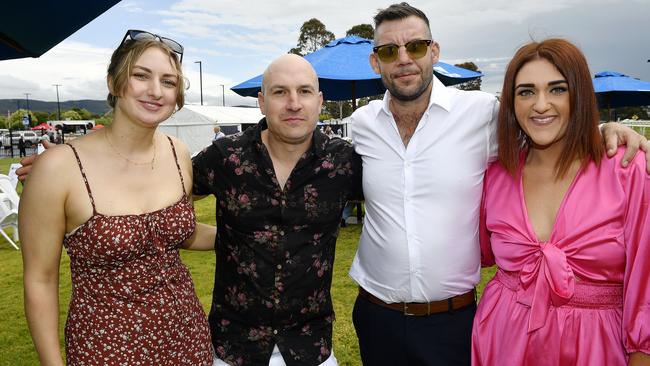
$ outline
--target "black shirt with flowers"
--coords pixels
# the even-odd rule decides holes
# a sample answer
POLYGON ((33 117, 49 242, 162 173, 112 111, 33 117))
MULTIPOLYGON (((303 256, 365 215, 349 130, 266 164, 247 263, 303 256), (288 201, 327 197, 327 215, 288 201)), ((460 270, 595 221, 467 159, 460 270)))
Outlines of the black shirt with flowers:
POLYGON ((274 346, 278 346, 287 365, 316 365, 325 361, 331 354, 334 315, 330 293, 336 241, 343 208, 348 199, 358 199, 361 195, 361 160, 350 144, 340 139, 330 139, 318 130, 314 132, 310 149, 301 157, 282 190, 277 181, 269 154, 261 139, 261 131, 267 128, 266 120, 262 119, 259 124, 240 134, 217 140, 193 159, 194 179, 193 193, 197 195, 215 194, 218 232, 215 245, 216 265, 212 306, 209 317, 216 356, 232 365, 267 365, 274 346))

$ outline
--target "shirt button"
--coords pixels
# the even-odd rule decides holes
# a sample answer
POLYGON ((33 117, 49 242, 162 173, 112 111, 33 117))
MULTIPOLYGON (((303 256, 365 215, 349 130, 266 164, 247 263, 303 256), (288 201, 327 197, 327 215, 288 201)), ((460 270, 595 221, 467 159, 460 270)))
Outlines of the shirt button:
POLYGON ((279 304, 280 300, 279 299, 275 299, 274 302, 277 304, 279 304))
POLYGON ((282 206, 285 206, 286 205, 286 201, 284 200, 281 201, 282 206))
POLYGON ((282 265, 280 264, 279 264, 275 267, 279 270, 282 269, 282 265))
POLYGON ((278 331, 277 330, 273 330, 273 334, 276 335, 277 335, 278 331))

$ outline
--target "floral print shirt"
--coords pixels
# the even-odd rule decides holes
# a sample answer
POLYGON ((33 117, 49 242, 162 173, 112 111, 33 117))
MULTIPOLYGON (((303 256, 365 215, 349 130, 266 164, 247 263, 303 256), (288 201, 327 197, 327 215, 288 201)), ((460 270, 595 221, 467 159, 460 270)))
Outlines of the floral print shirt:
POLYGON ((278 346, 287 365, 316 365, 325 361, 331 354, 334 315, 330 293, 336 241, 343 208, 347 200, 361 198, 361 160, 350 144, 340 139, 330 139, 318 130, 314 132, 310 149, 301 157, 282 190, 278 184, 269 154, 261 138, 261 132, 268 127, 264 118, 259 124, 238 135, 220 139, 193 158, 194 180, 193 192, 197 195, 215 194, 217 201, 216 267, 211 311, 209 317, 213 342, 217 357, 232 365, 267 365, 274 346, 278 346))

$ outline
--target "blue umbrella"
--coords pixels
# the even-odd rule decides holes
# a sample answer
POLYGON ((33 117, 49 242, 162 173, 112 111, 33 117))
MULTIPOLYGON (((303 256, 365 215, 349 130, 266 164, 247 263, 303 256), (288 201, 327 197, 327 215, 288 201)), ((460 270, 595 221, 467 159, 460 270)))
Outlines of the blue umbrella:
POLYGON ((434 65, 434 73, 439 80, 446 86, 456 85, 462 83, 476 79, 484 75, 481 73, 477 72, 453 65, 442 62, 439 62, 434 65))
MULTIPOLYGON (((320 88, 326 100, 353 100, 357 98, 381 94, 385 91, 380 75, 376 74, 370 65, 368 59, 373 47, 373 41, 355 36, 350 36, 335 40, 318 50, 305 56, 315 69, 319 78, 320 88)), ((482 74, 440 62, 434 65, 434 74, 446 85, 453 85, 481 77, 482 74)), ((262 75, 257 76, 231 88, 235 92, 243 96, 256 96, 261 87, 262 75)))
POLYGON ((650 105, 650 82, 643 81, 617 72, 609 71, 605 71, 596 74, 593 80, 594 88, 601 108, 615 108, 627 106, 643 106, 650 105))
POLYGON ((0 23, 0 60, 14 59, 28 57, 38 57, 59 43, 116 4, 120 0, 95 0, 89 1, 67 0, 48 1, 38 0, 23 0, 21 1, 4 1, 2 7, 2 19, 0 23))

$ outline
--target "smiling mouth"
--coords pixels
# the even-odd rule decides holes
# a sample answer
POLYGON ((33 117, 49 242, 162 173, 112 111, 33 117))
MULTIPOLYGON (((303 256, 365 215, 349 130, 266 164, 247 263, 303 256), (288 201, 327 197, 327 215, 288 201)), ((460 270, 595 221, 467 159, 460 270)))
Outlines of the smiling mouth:
POLYGON ((530 118, 533 123, 536 124, 541 125, 545 125, 549 124, 554 121, 556 116, 535 116, 537 117, 532 117, 530 118))
POLYGON ((292 116, 290 117, 283 118, 283 121, 290 123, 297 123, 302 122, 306 119, 298 116, 292 116))
POLYGON ((162 108, 163 104, 155 102, 145 101, 140 101, 140 103, 143 107, 145 109, 152 112, 157 112, 162 108))

